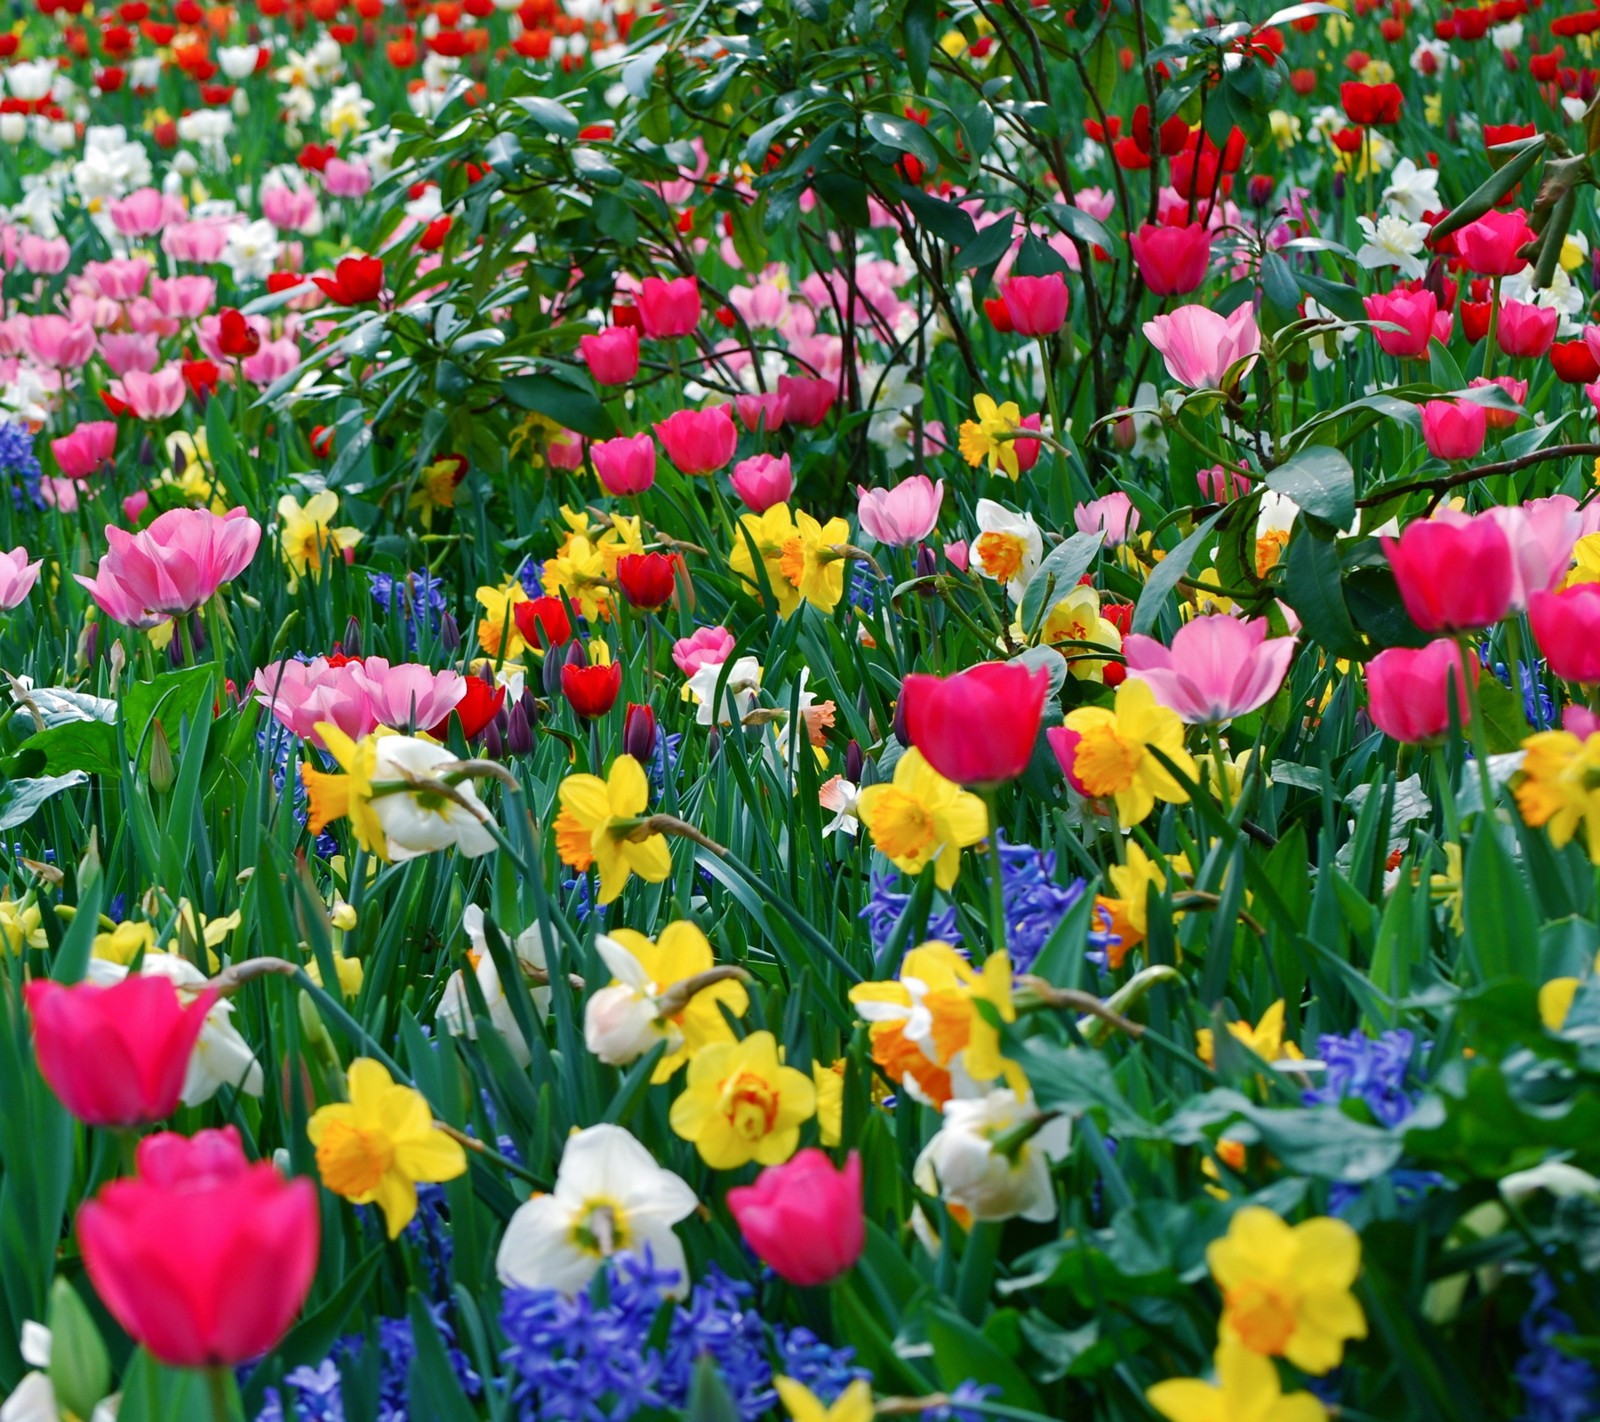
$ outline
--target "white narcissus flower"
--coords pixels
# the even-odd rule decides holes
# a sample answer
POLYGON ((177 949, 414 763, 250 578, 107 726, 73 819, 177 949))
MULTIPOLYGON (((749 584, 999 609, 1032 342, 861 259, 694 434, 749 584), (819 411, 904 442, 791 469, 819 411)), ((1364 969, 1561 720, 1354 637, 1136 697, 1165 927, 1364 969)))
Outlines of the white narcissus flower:
POLYGON ((1051 1119, 1009 1155, 994 1150, 995 1142, 1041 1117, 1031 1098, 1021 1099, 1009 1088, 992 1091, 976 1099, 953 1099, 945 1105, 943 1125, 919 1156, 913 1172, 917 1187, 969 1212, 975 1220, 1003 1220, 1019 1216, 1039 1223, 1054 1219, 1058 1209, 1051 1177, 1051 1162, 1064 1156, 1070 1143, 1070 1122, 1065 1118, 1051 1119))
POLYGON ((1546 1161, 1538 1166, 1506 1176, 1499 1183, 1499 1192, 1509 1203, 1517 1204, 1536 1192, 1545 1191, 1560 1200, 1579 1195, 1600 1199, 1600 1180, 1590 1173, 1568 1163, 1555 1161, 1546 1161))
POLYGON ((762 673, 761 665, 755 657, 745 656, 735 661, 729 669, 720 704, 712 707, 726 665, 725 661, 701 665, 688 680, 688 688, 697 703, 696 723, 707 727, 715 723, 725 725, 742 720, 754 707, 762 673))
POLYGON ((982 576, 1005 584, 1009 596, 1019 603, 1028 584, 1038 569, 1043 557, 1042 531, 1031 515, 1017 513, 990 499, 979 499, 976 506, 978 533, 969 550, 970 563, 982 576))
MULTIPOLYGON (((387 840, 387 857, 395 863, 454 846, 466 857, 479 857, 494 851, 497 843, 476 812, 487 813, 470 781, 463 781, 453 787, 463 804, 430 790, 402 790, 374 796, 371 804, 387 840)), ((405 735, 375 737, 376 761, 372 778, 374 785, 433 777, 440 767, 455 762, 457 757, 444 746, 405 735)))
POLYGON ((1429 167, 1419 167, 1410 157, 1404 157, 1397 163, 1383 192, 1383 198, 1395 215, 1411 223, 1421 222, 1426 213, 1440 211, 1443 206, 1438 193, 1439 170, 1429 167))
POLYGON ((643 964, 623 943, 605 934, 596 937, 595 948, 617 982, 594 992, 585 1004, 585 1047, 601 1061, 614 1066, 627 1065, 652 1050, 658 1041, 668 1040, 670 1051, 676 1051, 682 1040, 674 1025, 662 1019, 657 999, 658 985, 651 980, 643 964))
POLYGON ((1401 217, 1385 214, 1375 221, 1363 215, 1357 219, 1365 240, 1356 255, 1359 264, 1369 270, 1392 266, 1408 277, 1420 278, 1426 275, 1425 244, 1430 229, 1428 223, 1408 221, 1401 217))
MULTIPOLYGON (((474 974, 493 1024, 505 1040, 513 1059, 524 1069, 531 1063, 531 1049, 523 1036, 486 939, 483 909, 473 904, 464 911, 463 927, 471 942, 475 960, 474 974)), ((475 1039, 478 1030, 461 970, 456 971, 449 980, 435 1016, 440 1028, 450 1034, 475 1039)), ((546 947, 541 927, 536 923, 519 934, 510 947, 521 967, 544 971, 547 966, 546 947)), ((529 989, 535 1015, 542 1018, 549 1010, 550 988, 544 986, 529 989)))
POLYGON ((661 1168, 647 1149, 622 1127, 602 1123, 569 1136, 552 1192, 529 1199, 512 1215, 495 1263, 500 1281, 516 1287, 557 1290, 570 1297, 583 1290, 609 1257, 626 1252, 641 1256, 647 1248, 657 1270, 675 1272, 679 1279, 669 1296, 682 1297, 689 1293, 685 1252, 672 1227, 696 1210, 696 1195, 680 1177, 661 1168))
POLYGON ((819 787, 818 796, 820 808, 833 812, 833 819, 823 826, 821 832, 825 837, 836 832, 843 832, 852 836, 857 835, 860 825, 857 811, 860 791, 859 786, 840 775, 835 775, 819 787))
POLYGON ((220 260, 230 268, 236 285, 263 283, 273 270, 282 249, 276 228, 264 218, 249 222, 241 222, 229 227, 220 260))

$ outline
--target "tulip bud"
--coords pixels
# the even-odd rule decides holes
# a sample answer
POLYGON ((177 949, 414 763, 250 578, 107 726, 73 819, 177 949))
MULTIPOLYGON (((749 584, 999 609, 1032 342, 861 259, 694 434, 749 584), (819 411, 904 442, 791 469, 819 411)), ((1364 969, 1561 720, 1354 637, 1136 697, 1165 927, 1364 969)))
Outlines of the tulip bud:
MULTIPOLYGON (((147 433, 141 440, 137 457, 140 465, 144 467, 153 467, 155 462, 155 455, 154 446, 150 437, 147 433)), ((183 466, 179 466, 176 472, 181 474, 183 466)))
POLYGON ((176 771, 169 741, 159 716, 151 721, 150 752, 148 770, 148 783, 151 789, 159 794, 166 794, 171 790, 176 778, 176 771))
POLYGON ((568 646, 564 659, 564 665, 582 668, 588 666, 588 657, 586 649, 581 641, 575 640, 568 646))
POLYGON ((485 756, 490 759, 498 759, 502 757, 504 749, 504 740, 496 718, 485 725, 482 735, 482 749, 485 756))
POLYGON ((184 650, 180 639, 174 635, 168 644, 166 651, 166 656, 170 666, 175 669, 181 669, 185 666, 184 650))
POLYGON ((542 685, 547 697, 554 697, 560 694, 561 673, 565 663, 562 656, 547 654, 544 659, 541 674, 542 685))
POLYGON ((845 763, 844 778, 853 784, 859 784, 864 771, 865 757, 861 745, 853 738, 847 745, 845 753, 845 763))
POLYGON ((913 746, 907 725, 907 699, 903 694, 896 703, 893 724, 893 733, 896 739, 903 749, 909 749, 913 746))
POLYGON ((92 1316, 77 1293, 64 1277, 57 1276, 51 1292, 48 1322, 50 1334, 49 1376, 58 1404, 76 1417, 89 1417, 111 1390, 111 1369, 107 1350, 92 1316))
POLYGON ((342 650, 347 657, 356 658, 362 656, 362 631, 360 621, 353 614, 349 617, 341 646, 342 650))
POLYGON ((654 754, 657 738, 657 725, 654 710, 647 704, 629 703, 625 715, 623 735, 623 746, 626 753, 642 764, 649 762, 654 754))
POLYGON ((441 648, 447 655, 453 655, 459 648, 462 640, 458 624, 452 614, 446 610, 441 617, 438 635, 441 648))
POLYGON ((526 707, 527 696, 514 703, 506 716, 505 744, 511 755, 525 755, 531 753, 534 741, 530 714, 526 707))
MULTIPOLYGON (((932 577, 938 570, 938 561, 936 551, 929 545, 925 543, 919 546, 915 559, 914 575, 919 578, 932 577)), ((937 596, 937 589, 929 584, 918 588, 917 592, 924 597, 937 596)))
POLYGON ((80 645, 80 660, 86 668, 94 666, 98 657, 100 645, 100 626, 98 622, 90 622, 85 626, 80 645))

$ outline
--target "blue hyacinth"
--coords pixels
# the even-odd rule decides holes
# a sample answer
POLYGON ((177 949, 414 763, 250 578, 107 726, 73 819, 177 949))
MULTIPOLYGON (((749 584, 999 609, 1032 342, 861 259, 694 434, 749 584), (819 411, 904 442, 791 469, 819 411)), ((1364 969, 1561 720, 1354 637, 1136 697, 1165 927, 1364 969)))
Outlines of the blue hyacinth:
POLYGON ((34 448, 34 433, 24 424, 0 420, 0 472, 10 484, 13 503, 17 508, 27 504, 35 508, 44 507, 40 489, 42 470, 34 448))
POLYGON ((1571 1317, 1555 1306, 1556 1290, 1548 1274, 1542 1271, 1533 1278, 1534 1298, 1520 1325, 1525 1351, 1513 1372, 1525 1398, 1524 1422, 1585 1422, 1600 1413, 1600 1378, 1591 1364, 1560 1349, 1556 1339, 1578 1332, 1571 1317))
POLYGON ((1413 1064, 1414 1036, 1408 1029, 1393 1029, 1373 1038, 1358 1030, 1346 1036, 1324 1035, 1318 1039, 1318 1053, 1326 1066, 1322 1087, 1305 1091, 1303 1099, 1306 1105, 1335 1104, 1351 1098, 1360 1098, 1380 1125, 1393 1129, 1409 1115, 1421 1093, 1421 1082, 1413 1064))
POLYGON ((387 614, 391 615, 398 611, 404 616, 407 648, 414 651, 418 644, 418 624, 424 619, 432 632, 438 631, 447 602, 442 580, 425 570, 408 572, 397 577, 383 572, 369 572, 370 592, 375 604, 387 614))

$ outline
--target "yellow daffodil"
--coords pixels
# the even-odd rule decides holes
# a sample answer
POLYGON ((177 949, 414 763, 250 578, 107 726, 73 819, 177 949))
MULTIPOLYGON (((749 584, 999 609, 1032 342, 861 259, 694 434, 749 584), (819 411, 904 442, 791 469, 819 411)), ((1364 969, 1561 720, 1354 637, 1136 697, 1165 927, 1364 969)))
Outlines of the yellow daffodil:
POLYGON ((915 876, 931 863, 936 866, 936 883, 948 891, 959 875, 961 850, 979 842, 988 831, 987 809, 980 798, 941 776, 917 750, 906 751, 896 763, 892 783, 870 785, 859 793, 857 817, 869 829, 874 845, 902 871, 915 876))
MULTIPOLYGON (((1583 979, 1576 977, 1561 977, 1545 982, 1540 988, 1538 994, 1538 1008, 1543 1026, 1551 1032, 1558 1032, 1562 1030, 1570 1013, 1572 1005, 1583 979)), ((1597 956, 1593 971, 1600 972, 1600 956, 1597 956)))
POLYGON ((142 953, 154 951, 156 935, 154 927, 150 923, 125 920, 109 931, 95 935, 91 951, 94 958, 128 966, 142 953))
POLYGON ((1137 841, 1130 838, 1126 845, 1126 862, 1111 865, 1107 871, 1108 882, 1113 892, 1108 901, 1115 923, 1112 931, 1125 939, 1120 949, 1113 948, 1111 966, 1117 967, 1128 950, 1146 937, 1148 932, 1148 894, 1151 887, 1164 891, 1175 877, 1190 872, 1187 856, 1175 856, 1170 859, 1149 857, 1137 841))
POLYGON ((418 511, 423 527, 431 530, 435 511, 452 509, 456 501, 456 492, 468 470, 468 460, 459 454, 442 454, 425 466, 417 477, 416 486, 408 501, 408 508, 418 511))
POLYGON ((339 503, 337 495, 328 489, 315 494, 303 505, 291 494, 282 495, 277 506, 280 523, 279 538, 283 557, 289 569, 289 583, 291 591, 297 588, 300 575, 320 576, 326 556, 342 555, 357 544, 363 535, 352 526, 333 527, 333 519, 338 515, 339 503))
POLYGON ((787 618, 801 600, 798 586, 788 578, 783 569, 784 552, 790 542, 800 535, 788 505, 780 502, 759 514, 747 513, 741 515, 728 558, 729 567, 755 596, 762 596, 761 580, 756 572, 752 546, 762 562, 771 596, 776 600, 778 616, 787 618))
MULTIPOLYGON (((1097 648, 1113 654, 1121 651, 1122 637, 1116 626, 1101 615, 1100 593, 1089 585, 1079 585, 1074 587, 1049 610, 1034 639, 1038 644, 1057 647, 1066 659, 1069 672, 1080 680, 1102 681, 1108 662, 1094 655, 1097 648)), ((1011 628, 1014 641, 1026 644, 1033 629, 1022 626, 1020 608, 1011 628)))
POLYGON ((518 657, 528 650, 529 645, 518 630, 514 610, 516 605, 531 600, 520 582, 513 574, 499 587, 489 585, 481 586, 476 590, 476 600, 485 613, 476 626, 479 646, 487 656, 496 661, 518 657))
POLYGON ((1156 1384, 1145 1391, 1150 1406, 1170 1422, 1325 1422, 1329 1414, 1323 1404, 1307 1391, 1284 1394, 1278 1374, 1271 1361, 1237 1345, 1225 1343, 1216 1351, 1217 1384, 1197 1379, 1173 1379, 1156 1384))
POLYGON ((718 1042, 702 1048, 690 1061, 686 1088, 672 1104, 669 1120, 675 1133, 694 1144, 709 1167, 719 1170, 735 1169, 752 1162, 770 1166, 788 1160, 798 1146, 800 1125, 816 1112, 816 1090, 809 1075, 781 1064, 774 1035, 763 1030, 739 1042, 718 1042))
POLYGON ((160 482, 173 486, 189 504, 207 508, 219 515, 225 514, 232 505, 226 490, 217 480, 210 462, 206 430, 202 428, 192 433, 180 430, 170 433, 165 440, 165 452, 170 463, 161 473, 160 482))
MULTIPOLYGON (((1285 1002, 1280 999, 1269 1007, 1254 1026, 1243 1020, 1228 1024, 1228 1032, 1258 1057, 1269 1064, 1286 1059, 1303 1059, 1303 1054, 1295 1044, 1284 1040, 1285 1002)), ((1214 1032, 1209 1028, 1196 1031, 1196 1054, 1208 1065, 1213 1065, 1215 1060, 1214 1032)))
POLYGON ((828 1149, 841 1144, 845 1061, 841 1058, 830 1064, 813 1062, 812 1077, 817 1096, 816 1112, 821 1144, 828 1149))
POLYGON ((671 859, 665 836, 656 832, 638 841, 629 837, 648 806, 649 784, 642 767, 632 756, 618 756, 606 780, 587 774, 568 776, 557 793, 561 807, 553 827, 560 860, 580 872, 597 865, 600 879, 598 902, 605 906, 617 898, 632 873, 650 882, 661 882, 671 873, 671 859))
POLYGON ((962 422, 959 432, 959 450, 968 464, 975 467, 986 461, 991 471, 1001 471, 1014 480, 1019 477, 1020 467, 1013 440, 1000 437, 1020 428, 1022 416, 1019 405, 1012 401, 998 403, 987 394, 979 393, 973 398, 977 419, 962 422))
POLYGON ((575 535, 568 539, 561 553, 545 561, 541 577, 543 590, 547 596, 559 597, 564 593, 580 616, 590 620, 606 620, 612 616, 613 596, 605 558, 598 545, 585 536, 575 535))
POLYGON ((1600 866, 1600 733, 1582 739, 1568 731, 1552 730, 1535 733, 1523 740, 1524 757, 1513 789, 1519 810, 1529 826, 1546 828, 1552 844, 1559 849, 1568 844, 1582 827, 1585 845, 1593 863, 1600 866))
MULTIPOLYGON (((353 999, 359 995, 364 979, 364 966, 359 958, 335 954, 334 965, 340 993, 345 999, 353 999)), ((320 965, 316 957, 311 957, 305 964, 306 975, 319 987, 324 986, 320 965)))
POLYGON ((854 1378, 831 1405, 827 1405, 802 1383, 786 1376, 776 1376, 773 1381, 783 1405, 793 1422, 872 1422, 874 1407, 870 1384, 863 1378, 854 1378))
POLYGON ((824 525, 804 511, 797 511, 794 518, 794 533, 784 544, 779 559, 779 569, 782 576, 798 593, 801 599, 816 606, 825 612, 831 612, 844 595, 846 557, 836 549, 849 542, 848 522, 837 516, 824 525))
POLYGON ((300 767, 301 778, 307 792, 309 805, 308 830, 314 837, 335 820, 348 818, 360 846, 380 857, 385 856, 386 836, 373 803, 373 783, 377 766, 377 738, 386 733, 382 727, 377 734, 354 740, 332 723, 318 722, 315 728, 340 768, 339 772, 324 772, 305 762, 300 767))
POLYGON ((49 941, 42 926, 42 914, 36 902, 29 900, 18 902, 7 897, 0 897, 0 939, 10 953, 20 953, 24 947, 45 948, 49 941))
POLYGON ((1321 1216, 1292 1227, 1269 1209, 1249 1205, 1233 1215, 1228 1234, 1207 1247, 1207 1261, 1225 1301, 1219 1336, 1262 1356, 1281 1356, 1306 1373, 1319 1377, 1340 1364, 1346 1340, 1366 1337, 1365 1315, 1350 1290, 1360 1270, 1360 1237, 1343 1221, 1321 1216))
POLYGON ((1071 743, 1070 779, 1080 792, 1094 799, 1114 801, 1122 825, 1141 823, 1159 800, 1175 803, 1187 803, 1188 792, 1152 751, 1157 750, 1189 778, 1198 779, 1198 768, 1183 746, 1185 727, 1176 713, 1158 704, 1147 683, 1131 678, 1117 688, 1114 709, 1094 706, 1081 707, 1067 714, 1065 727, 1077 739, 1071 743))
POLYGON ((467 1169, 466 1153, 458 1142, 436 1127, 426 1099, 412 1087, 396 1083, 382 1063, 362 1057, 351 1064, 347 1078, 349 1101, 320 1107, 306 1125, 324 1186, 357 1204, 376 1202, 383 1213, 389 1237, 394 1239, 416 1214, 418 1183, 444 1182, 461 1176, 467 1169))

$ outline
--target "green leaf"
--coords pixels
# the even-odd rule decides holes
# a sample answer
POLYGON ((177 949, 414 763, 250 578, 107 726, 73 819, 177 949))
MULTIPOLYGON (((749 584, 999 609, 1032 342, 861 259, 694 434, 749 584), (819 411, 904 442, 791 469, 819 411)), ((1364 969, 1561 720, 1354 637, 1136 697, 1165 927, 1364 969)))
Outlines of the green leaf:
POLYGON ((1527 142, 1526 146, 1496 171, 1467 198, 1433 226, 1427 238, 1431 244, 1477 220, 1490 211, 1522 181, 1544 150, 1546 140, 1541 136, 1527 142))
POLYGON ((920 94, 926 90, 927 77, 930 65, 938 14, 937 0, 907 0, 903 20, 904 45, 907 67, 915 91, 920 94))
POLYGON ((1070 594, 1093 563, 1102 546, 1102 540, 1097 534, 1076 532, 1051 551, 1025 589, 1019 611, 1022 628, 1028 633, 1041 626, 1053 607, 1070 594))
POLYGON ((1481 817, 1466 849, 1462 874, 1465 941, 1483 981, 1530 970, 1528 956, 1538 941, 1538 923, 1528 885, 1492 822, 1481 817))
POLYGON ((1211 515, 1200 524, 1155 566, 1145 584, 1136 604, 1131 629, 1135 633, 1148 634, 1156 625, 1169 595, 1188 572, 1191 562, 1202 544, 1228 510, 1227 505, 1211 515))
POLYGON ((413 1290, 409 1298, 409 1311, 415 1348, 408 1371, 408 1393, 412 1409, 432 1422, 477 1422, 477 1414, 465 1396, 423 1296, 413 1290))
POLYGON ((542 96, 524 96, 514 100, 515 104, 525 112, 534 123, 547 132, 561 139, 570 140, 578 136, 580 129, 579 121, 564 105, 553 99, 542 96))
POLYGON ((1285 561, 1284 599, 1300 618, 1310 636, 1336 657, 1359 657, 1364 649, 1346 604, 1341 581, 1342 568, 1334 540, 1308 521, 1292 536, 1285 561))
POLYGON ((1356 514, 1354 471, 1346 456, 1334 448, 1313 444, 1300 450, 1268 473, 1264 479, 1267 487, 1292 500, 1304 514, 1321 521, 1336 531, 1352 524, 1356 514))
POLYGON ((69 789, 89 783, 89 776, 81 770, 73 770, 61 775, 45 777, 12 779, 0 788, 0 829, 13 829, 26 823, 48 799, 69 789))
POLYGON ((714 1358, 707 1354, 703 1354, 696 1359, 684 1416, 686 1422, 740 1422, 740 1412, 714 1358))
POLYGON ((532 373, 507 377, 502 384, 504 395, 519 408, 533 410, 582 435, 595 439, 611 438, 617 432, 614 422, 599 400, 590 390, 549 373, 532 373))
POLYGON ((92 774, 118 774, 121 768, 117 756, 116 733, 114 727, 100 722, 73 721, 38 732, 28 738, 18 749, 18 755, 25 758, 19 767, 35 774, 44 773, 57 776, 76 770, 92 774))
POLYGON ((897 115, 870 112, 863 118, 866 129, 876 141, 894 150, 913 154, 931 167, 938 165, 940 155, 925 128, 913 119, 897 115))
POLYGON ((1492 676, 1480 679, 1477 695, 1488 747, 1491 754, 1507 753, 1519 748, 1523 740, 1532 731, 1526 719, 1524 707, 1516 692, 1492 676))
POLYGON ((1006 213, 999 220, 979 230, 974 238, 958 250, 958 267, 969 272, 997 262, 1010 249, 1016 214, 1006 213))
POLYGON ((943 1387, 948 1391, 973 1378, 999 1387, 1002 1400, 1010 1407, 1042 1414, 1044 1405, 1037 1391, 1019 1367, 969 1322, 947 1308, 929 1307, 925 1312, 928 1339, 932 1346, 933 1361, 943 1387))

